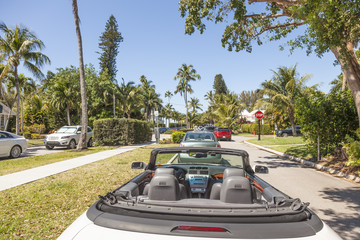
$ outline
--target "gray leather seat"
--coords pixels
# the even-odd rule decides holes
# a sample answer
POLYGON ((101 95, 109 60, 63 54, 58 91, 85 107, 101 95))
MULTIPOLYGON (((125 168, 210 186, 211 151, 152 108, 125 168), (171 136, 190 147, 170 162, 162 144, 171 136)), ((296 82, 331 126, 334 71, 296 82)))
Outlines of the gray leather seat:
MULTIPOLYGON (((143 195, 149 195, 149 199, 154 200, 166 200, 171 201, 167 199, 151 199, 154 198, 158 198, 154 196, 150 197, 150 190, 151 186, 155 189, 159 189, 159 187, 154 187, 153 185, 156 184, 155 182, 161 178, 157 178, 157 177, 162 176, 172 176, 172 178, 167 178, 169 181, 168 186, 172 186, 171 184, 175 184, 173 185, 174 189, 175 193, 177 191, 176 189, 179 189, 179 196, 175 196, 176 200, 181 199, 187 198, 187 192, 185 186, 182 184, 178 183, 177 178, 176 180, 175 174, 175 170, 172 168, 157 168, 155 171, 154 177, 153 178, 149 184, 145 185, 143 192, 143 195), (173 179, 175 179, 176 181, 177 182, 173 183, 173 179), (156 180, 156 181, 154 181, 154 180, 156 176, 156 180), (152 182, 154 184, 152 185, 151 184, 152 182)), ((167 192, 172 192, 164 187, 162 189, 167 192)), ((163 181, 166 181, 166 179, 162 178, 163 181)), ((153 196, 154 194, 154 190, 152 194, 153 196)), ((168 199, 168 196, 164 197, 168 199)), ((170 197, 171 199, 174 197, 170 197)))
POLYGON ((220 194, 220 201, 227 203, 234 203, 249 204, 253 203, 252 196, 252 189, 249 181, 247 178, 240 176, 232 176, 226 178, 223 183, 220 194))
POLYGON ((179 184, 175 176, 168 174, 163 174, 165 175, 160 175, 154 176, 149 184, 148 196, 150 200, 158 200, 171 201, 175 201, 180 199, 180 189, 179 184))
MULTIPOLYGON (((233 176, 240 176, 244 177, 245 175, 245 173, 243 169, 235 168, 227 168, 224 170, 223 177, 223 181, 227 178, 233 176)), ((219 200, 220 200, 220 194, 222 186, 222 183, 216 183, 212 185, 212 186, 210 194, 210 199, 219 200)))

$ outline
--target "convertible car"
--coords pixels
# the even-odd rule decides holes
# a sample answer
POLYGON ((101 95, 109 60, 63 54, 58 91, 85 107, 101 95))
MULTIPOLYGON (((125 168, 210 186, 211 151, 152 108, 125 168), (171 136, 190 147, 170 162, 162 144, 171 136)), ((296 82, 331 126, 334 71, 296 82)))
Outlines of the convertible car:
POLYGON ((248 152, 240 150, 219 148, 160 148, 152 150, 149 163, 139 162, 132 162, 132 169, 144 170, 140 174, 122 186, 102 196, 61 235, 58 239, 154 239, 158 240, 167 239, 185 240, 194 239, 222 239, 226 238, 239 239, 294 239, 298 240, 329 239, 342 239, 313 212, 308 208, 308 204, 297 198, 293 199, 270 185, 256 175, 258 173, 267 173, 268 169, 264 166, 250 166, 248 152))

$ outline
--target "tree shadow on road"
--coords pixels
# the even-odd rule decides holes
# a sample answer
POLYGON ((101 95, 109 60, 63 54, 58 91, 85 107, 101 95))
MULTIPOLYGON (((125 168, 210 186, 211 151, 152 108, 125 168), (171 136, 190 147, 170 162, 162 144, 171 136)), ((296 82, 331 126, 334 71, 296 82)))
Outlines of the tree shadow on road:
POLYGON ((319 212, 321 212, 329 218, 324 221, 344 239, 349 240, 356 240, 360 239, 360 196, 359 198, 360 191, 360 187, 354 187, 352 188, 343 189, 335 188, 328 188, 320 192, 320 196, 324 198, 324 199, 328 199, 334 202, 342 202, 346 204, 348 210, 352 211, 352 213, 347 212, 346 209, 313 209, 319 212))
POLYGON ((257 164, 261 165, 265 165, 269 168, 277 168, 281 167, 292 168, 309 168, 309 166, 306 166, 301 164, 297 162, 292 161, 282 157, 277 156, 273 156, 271 157, 259 157, 259 159, 261 159, 262 158, 266 160, 257 160, 253 161, 257 164))

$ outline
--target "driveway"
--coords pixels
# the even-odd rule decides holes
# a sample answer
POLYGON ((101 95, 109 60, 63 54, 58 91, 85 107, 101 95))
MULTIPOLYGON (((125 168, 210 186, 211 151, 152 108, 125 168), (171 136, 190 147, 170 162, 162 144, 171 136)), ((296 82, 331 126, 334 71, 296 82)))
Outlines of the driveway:
POLYGON ((349 240, 360 240, 360 185, 316 170, 301 165, 296 162, 284 159, 276 155, 256 148, 242 142, 248 138, 233 136, 233 141, 229 142, 221 141, 221 146, 225 148, 234 148, 246 150, 250 156, 250 161, 252 165, 259 164, 268 166, 269 170, 269 174, 259 174, 259 176, 281 191, 293 198, 299 198, 304 202, 310 202, 310 208, 314 211, 334 230, 344 239, 349 240))
POLYGON ((67 149, 66 147, 56 147, 52 150, 50 150, 46 149, 44 145, 40 145, 38 146, 34 146, 28 147, 28 148, 25 153, 21 155, 21 157, 25 157, 38 156, 48 154, 50 153, 61 152, 67 149))

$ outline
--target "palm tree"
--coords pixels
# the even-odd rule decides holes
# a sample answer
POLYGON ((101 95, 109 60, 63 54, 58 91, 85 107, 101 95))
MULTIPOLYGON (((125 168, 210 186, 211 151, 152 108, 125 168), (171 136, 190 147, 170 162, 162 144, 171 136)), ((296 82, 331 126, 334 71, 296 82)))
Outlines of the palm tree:
POLYGON ((202 111, 202 107, 201 109, 202 104, 200 104, 200 102, 198 98, 191 98, 189 102, 187 103, 189 103, 189 107, 192 108, 192 112, 196 112, 197 109, 202 111))
POLYGON ((78 42, 79 60, 80 83, 81 101, 81 110, 82 108, 81 117, 81 126, 82 124, 81 134, 79 142, 77 146, 77 150, 87 149, 87 142, 86 140, 87 136, 88 118, 87 107, 86 90, 85 75, 83 58, 83 54, 82 41, 79 23, 80 19, 79 18, 78 11, 77 0, 73 0, 72 2, 74 17, 76 32, 78 42))
POLYGON ((305 89, 305 82, 309 79, 310 75, 305 75, 299 78, 298 78, 296 70, 297 64, 293 67, 288 68, 286 67, 282 67, 278 68, 278 72, 273 71, 274 75, 272 79, 264 82, 261 85, 261 91, 270 98, 262 99, 266 102, 270 102, 277 108, 285 110, 287 112, 292 128, 293 136, 297 136, 295 129, 295 103, 296 99, 305 89))
POLYGON ((12 70, 14 75, 16 88, 17 100, 16 125, 16 134, 19 134, 19 124, 20 102, 20 87, 18 73, 18 67, 22 61, 24 67, 26 68, 37 77, 42 77, 43 75, 40 69, 45 63, 51 63, 48 57, 40 52, 35 51, 38 49, 41 50, 44 48, 44 43, 40 40, 29 30, 27 28, 16 26, 15 29, 10 29, 3 23, 0 24, 0 29, 4 34, 4 38, 0 36, 0 50, 3 54, 7 60, 6 62, 6 66, 3 72, 5 75, 7 71, 12 70))
POLYGON ((174 93, 176 94, 179 92, 181 96, 185 96, 184 97, 186 112, 186 124, 188 128, 188 108, 187 93, 192 93, 193 91, 190 84, 190 81, 196 81, 196 79, 201 79, 200 75, 196 73, 196 71, 190 63, 190 65, 182 64, 182 65, 178 70, 177 74, 175 75, 174 80, 180 79, 179 80, 179 81, 176 89, 174 93))
POLYGON ((150 88, 152 89, 143 90, 142 97, 143 95, 143 102, 145 109, 146 118, 148 119, 149 125, 150 127, 150 116, 156 108, 157 111, 161 106, 161 104, 162 102, 160 98, 160 94, 156 93, 155 90, 156 89, 150 88))
POLYGON ((71 78, 66 78, 60 75, 61 76, 55 77, 53 86, 49 87, 48 92, 49 99, 49 103, 58 110, 61 111, 66 111, 67 120, 67 124, 71 126, 71 122, 70 113, 72 110, 77 108, 78 97, 78 93, 71 78))
POLYGON ((170 120, 172 116, 172 113, 174 110, 173 106, 169 103, 168 104, 167 103, 163 109, 164 113, 164 114, 166 118, 167 119, 169 124, 168 123, 167 128, 170 124, 170 120))
POLYGON ((168 102, 170 105, 170 100, 173 95, 173 93, 172 92, 168 90, 168 91, 165 92, 165 98, 168 98, 168 102))
POLYGON ((134 85, 135 83, 131 81, 126 83, 125 82, 125 81, 122 77, 122 82, 119 87, 118 85, 117 88, 117 89, 119 93, 120 94, 119 99, 123 113, 123 118, 124 118, 126 114, 127 114, 128 118, 129 116, 127 113, 127 108, 128 105, 130 101, 130 98, 132 98, 134 94, 134 91, 136 87, 134 85))
POLYGON ((240 112, 242 112, 240 110, 244 108, 244 104, 241 104, 239 99, 237 95, 229 92, 225 94, 217 94, 215 98, 216 104, 216 109, 214 113, 215 113, 220 124, 229 128, 238 120, 240 112))

